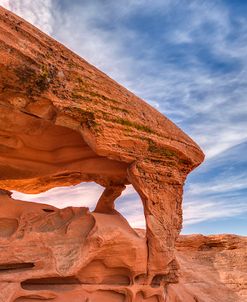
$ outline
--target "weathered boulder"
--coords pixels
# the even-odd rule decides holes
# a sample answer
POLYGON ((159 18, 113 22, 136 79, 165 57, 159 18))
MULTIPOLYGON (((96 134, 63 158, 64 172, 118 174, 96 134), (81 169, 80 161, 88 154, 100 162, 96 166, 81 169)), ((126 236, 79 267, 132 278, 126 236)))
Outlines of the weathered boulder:
MULTIPOLYGON (((6 190, 16 190, 28 193, 38 193, 53 187, 77 184, 84 181, 94 181, 104 186, 105 190, 96 207, 94 215, 118 215, 114 209, 114 202, 128 184, 132 184, 141 197, 143 204, 147 230, 145 241, 147 246, 147 262, 145 274, 141 277, 139 282, 150 286, 154 283, 161 290, 170 283, 177 282, 177 264, 174 254, 174 245, 182 226, 182 201, 183 185, 187 175, 202 162, 204 155, 198 146, 186 134, 163 115, 68 49, 12 13, 0 7, 0 188, 6 190)), ((19 228, 19 220, 3 216, 3 225, 8 224, 6 235, 15 234, 19 228)), ((138 299, 142 300, 146 298, 144 291, 138 299)), ((4 287, 4 291, 8 291, 8 286, 4 287)))

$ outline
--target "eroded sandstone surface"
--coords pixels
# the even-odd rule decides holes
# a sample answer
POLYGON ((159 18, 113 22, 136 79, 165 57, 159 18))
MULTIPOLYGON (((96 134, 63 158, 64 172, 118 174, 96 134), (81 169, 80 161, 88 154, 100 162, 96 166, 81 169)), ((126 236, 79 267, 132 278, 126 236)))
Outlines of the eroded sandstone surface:
POLYGON ((22 19, 0 7, 0 186, 1 218, 0 222, 2 274, 1 291, 2 301, 32 301, 43 300, 68 301, 72 291, 66 291, 58 296, 49 286, 63 290, 67 287, 73 287, 73 301, 158 301, 164 301, 169 284, 178 283, 178 265, 175 255, 175 242, 182 227, 182 200, 183 186, 187 175, 203 161, 204 156, 197 144, 167 118, 106 75, 22 19), (59 209, 12 200, 8 191, 15 190, 27 193, 38 193, 57 186, 65 186, 92 181, 105 187, 94 212, 90 214, 87 209, 59 209), (114 202, 128 184, 132 184, 142 199, 147 229, 145 236, 138 235, 114 208, 114 202))
POLYGON ((180 274, 179 283, 175 285, 169 285, 168 294, 169 298, 168 301, 185 302, 216 302, 220 301, 225 302, 243 302, 247 301, 247 236, 241 236, 222 234, 224 235, 213 235, 209 236, 195 235, 180 236, 176 245, 177 250, 176 254, 180 267, 180 274))
POLYGON ((145 235, 138 234, 119 213, 115 212, 111 214, 97 213, 92 213, 86 208, 71 208, 59 209, 43 204, 39 204, 11 199, 10 193, 0 190, 0 302, 25 302, 46 300, 56 302, 81 301, 142 301, 140 296, 152 297, 150 301, 160 301, 155 298, 162 295, 161 288, 153 288, 149 285, 144 285, 147 267, 147 248, 145 235))
POLYGON ((180 236, 176 243, 176 257, 180 267, 178 284, 171 284, 168 279, 164 284, 163 275, 158 276, 148 285, 146 277, 148 254, 145 231, 132 229, 124 218, 115 211, 110 214, 89 212, 88 208, 71 208, 60 209, 44 204, 39 204, 12 199, 10 192, 0 190, 0 302, 28 302, 32 301, 77 302, 120 302, 139 302, 143 301, 150 302, 245 302, 247 297, 247 237, 232 235, 222 235, 206 236, 200 235, 180 236))

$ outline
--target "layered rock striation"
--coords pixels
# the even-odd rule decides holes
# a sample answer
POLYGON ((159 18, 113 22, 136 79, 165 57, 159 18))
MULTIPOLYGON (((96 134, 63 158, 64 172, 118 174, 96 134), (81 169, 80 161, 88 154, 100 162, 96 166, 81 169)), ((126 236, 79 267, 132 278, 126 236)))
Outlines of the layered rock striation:
MULTIPOLYGON (((1 234, 2 288, 1 293, 3 301, 31 301, 42 300, 68 301, 67 293, 57 296, 48 289, 47 296, 41 295, 39 286, 51 284, 75 287, 80 293, 80 301, 124 301, 128 299, 138 301, 164 301, 164 290, 170 284, 178 281, 178 266, 175 257, 175 243, 182 226, 182 201, 183 185, 187 175, 203 161, 204 156, 197 144, 167 118, 106 75, 22 19, 0 7, 0 168, 1 234), (60 210, 43 205, 28 204, 13 200, 7 191, 16 190, 27 193, 38 193, 57 186, 65 186, 92 181, 106 187, 93 214, 84 209, 69 209, 60 210), (142 199, 147 231, 145 237, 140 237, 114 209, 114 202, 128 184, 132 184, 142 199), (110 289, 107 298, 102 299, 105 286, 110 289), (81 289, 87 286, 92 294, 91 298, 81 289), (22 292, 31 289, 28 295, 22 292), (127 293, 131 284, 131 294, 127 293)), ((47 290, 44 286, 41 291, 47 290)))
POLYGON ((168 301, 185 302, 216 302, 220 301, 229 302, 243 302, 247 301, 247 236, 228 235, 224 234, 222 235, 213 235, 209 236, 195 235, 180 236, 176 245, 177 251, 176 255, 180 266, 180 276, 178 285, 168 285, 168 301))

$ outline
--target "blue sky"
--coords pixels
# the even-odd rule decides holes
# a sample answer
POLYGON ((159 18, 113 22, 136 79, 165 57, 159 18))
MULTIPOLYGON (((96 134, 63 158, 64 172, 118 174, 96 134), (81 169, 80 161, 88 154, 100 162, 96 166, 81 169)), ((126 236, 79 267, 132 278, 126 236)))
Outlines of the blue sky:
MULTIPOLYGON (((247 19, 247 1, 157 0, 69 0, 0 0, 2 5, 20 15, 58 40, 142 98, 167 116, 177 124, 196 141, 200 144, 206 154, 205 163, 190 175, 185 187, 184 202, 184 233, 234 233, 246 235, 247 229, 247 205, 246 201, 247 185, 247 19)), ((69 189, 58 188, 37 197, 18 194, 15 196, 32 200, 55 202, 59 199, 61 204, 86 204, 93 206, 101 191, 96 185, 86 184, 69 189)), ((136 194, 130 186, 123 197, 117 203, 117 207, 129 220, 134 226, 143 226, 142 206, 136 194)))

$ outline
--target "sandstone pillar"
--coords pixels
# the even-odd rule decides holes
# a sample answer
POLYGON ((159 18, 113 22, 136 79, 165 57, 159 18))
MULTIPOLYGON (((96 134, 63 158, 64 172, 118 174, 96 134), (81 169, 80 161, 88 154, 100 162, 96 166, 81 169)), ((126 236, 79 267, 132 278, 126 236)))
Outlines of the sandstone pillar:
POLYGON ((123 185, 112 185, 107 187, 106 187, 101 196, 98 202, 94 211, 94 212, 105 213, 110 213, 114 212, 115 206, 114 201, 120 196, 122 192, 126 187, 123 185))
POLYGON ((147 270, 148 278, 148 282, 152 282, 154 286, 163 283, 173 283, 177 281, 177 265, 174 254, 174 247, 175 241, 181 229, 182 223, 182 202, 183 184, 185 178, 177 166, 170 167, 158 164, 154 164, 150 162, 137 162, 130 167, 129 172, 129 178, 142 200, 144 208, 144 212, 146 219, 146 225, 148 252, 148 266, 147 270))

